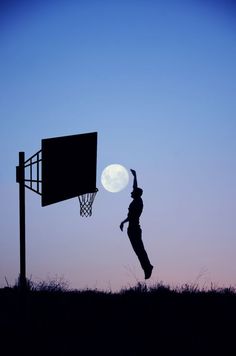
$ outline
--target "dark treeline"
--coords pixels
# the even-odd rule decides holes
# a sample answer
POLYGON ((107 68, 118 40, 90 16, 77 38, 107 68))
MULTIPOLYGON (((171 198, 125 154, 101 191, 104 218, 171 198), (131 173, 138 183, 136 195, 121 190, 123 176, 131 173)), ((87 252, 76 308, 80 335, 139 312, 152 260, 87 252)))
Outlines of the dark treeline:
POLYGON ((6 288, 0 289, 0 330, 2 355, 79 355, 83 356, 90 355, 133 356, 160 355, 187 356, 196 355, 221 355, 225 356, 236 355, 236 294, 233 288, 203 291, 186 286, 178 290, 173 290, 162 285, 148 288, 144 285, 139 284, 135 287, 123 290, 119 293, 105 292, 94 290, 73 291, 47 287, 33 288, 24 293, 17 288, 6 288))

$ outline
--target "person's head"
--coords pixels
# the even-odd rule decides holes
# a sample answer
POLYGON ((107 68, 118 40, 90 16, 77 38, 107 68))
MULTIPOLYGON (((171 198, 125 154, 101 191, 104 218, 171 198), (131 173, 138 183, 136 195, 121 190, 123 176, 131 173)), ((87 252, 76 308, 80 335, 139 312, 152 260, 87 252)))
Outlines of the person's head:
POLYGON ((131 192, 131 196, 134 200, 136 198, 140 198, 142 196, 143 192, 144 191, 140 188, 136 188, 131 192))

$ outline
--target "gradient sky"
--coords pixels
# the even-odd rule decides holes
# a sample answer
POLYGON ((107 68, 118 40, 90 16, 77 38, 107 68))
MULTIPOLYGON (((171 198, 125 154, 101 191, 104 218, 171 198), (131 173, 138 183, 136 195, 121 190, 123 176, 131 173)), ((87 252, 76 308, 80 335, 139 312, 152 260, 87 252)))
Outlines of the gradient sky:
POLYGON ((40 197, 31 191, 26 191, 27 276, 36 281, 63 277, 74 288, 118 289, 131 286, 143 280, 143 273, 125 232, 119 231, 119 223, 126 217, 133 181, 121 193, 109 193, 101 186, 100 177, 103 169, 109 164, 118 163, 137 170, 139 186, 143 188, 144 211, 141 220, 144 244, 154 267, 152 278, 146 283, 152 285, 159 281, 173 285, 198 282, 200 286, 214 284, 220 286, 236 285, 236 164, 235 160, 236 146, 236 8, 231 1, 171 0, 160 1, 148 0, 130 0, 50 1, 2 1, 0 8, 0 147, 1 170, 0 181, 0 287, 6 286, 5 278, 13 285, 19 273, 18 189, 15 179, 15 167, 18 163, 18 151, 25 151, 27 158, 41 148, 41 139, 51 137, 98 131, 98 194, 95 201, 91 218, 80 218, 77 198, 42 208, 40 197))

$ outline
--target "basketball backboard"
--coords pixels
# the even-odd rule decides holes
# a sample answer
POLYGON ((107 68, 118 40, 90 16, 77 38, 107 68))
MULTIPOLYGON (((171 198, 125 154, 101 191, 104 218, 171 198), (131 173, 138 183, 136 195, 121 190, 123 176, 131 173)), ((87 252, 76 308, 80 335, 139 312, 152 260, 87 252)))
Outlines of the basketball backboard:
POLYGON ((42 141, 42 206, 44 206, 72 198, 82 194, 96 191, 97 151, 97 132, 44 139, 42 141))

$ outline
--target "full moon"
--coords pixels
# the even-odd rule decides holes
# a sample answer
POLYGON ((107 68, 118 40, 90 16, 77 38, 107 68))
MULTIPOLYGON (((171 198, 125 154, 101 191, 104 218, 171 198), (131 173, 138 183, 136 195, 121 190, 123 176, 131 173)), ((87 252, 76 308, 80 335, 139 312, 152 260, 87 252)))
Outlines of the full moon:
POLYGON ((101 181, 103 186, 107 191, 112 192, 118 192, 124 189, 127 185, 129 181, 129 175, 127 170, 124 166, 117 164, 113 164, 108 166, 103 170, 101 177, 101 181))

